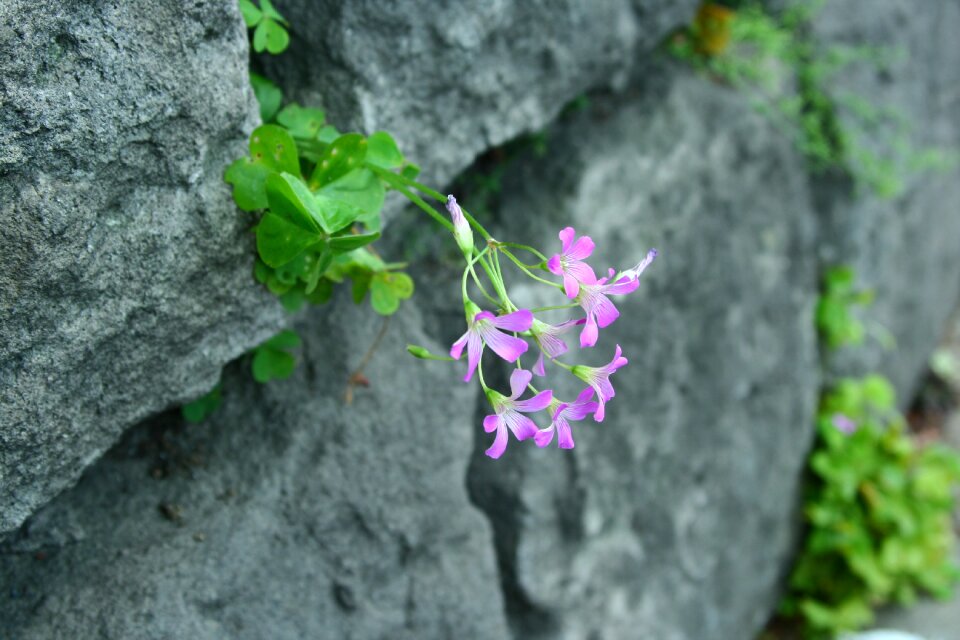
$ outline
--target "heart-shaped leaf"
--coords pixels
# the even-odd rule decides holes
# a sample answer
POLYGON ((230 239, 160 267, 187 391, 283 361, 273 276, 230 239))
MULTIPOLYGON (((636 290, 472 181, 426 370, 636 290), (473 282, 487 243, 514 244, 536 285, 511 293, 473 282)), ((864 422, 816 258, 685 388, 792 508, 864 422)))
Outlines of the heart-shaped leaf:
POLYGON ((373 275, 370 285, 371 299, 371 304, 375 312, 382 315, 391 315, 398 310, 401 299, 409 298, 413 292, 413 281, 406 273, 380 272, 373 275))
POLYGON ((343 253, 357 249, 373 242, 380 237, 380 233, 361 234, 357 235, 351 234, 330 238, 329 245, 334 252, 343 253))
POLYGON ((240 0, 240 9, 245 23, 248 28, 253 28, 259 23, 263 15, 259 8, 250 0, 240 0))
POLYGON ((273 173, 292 170, 294 174, 299 172, 299 163, 295 144, 292 138, 284 129, 275 125, 264 125, 254 130, 249 143, 250 153, 249 157, 239 159, 232 163, 225 173, 224 180, 234 186, 234 198, 238 206, 245 211, 252 211, 265 208, 269 205, 266 190, 267 178, 273 173))
POLYGON ((274 55, 281 53, 289 46, 289 35, 285 28, 273 19, 264 17, 259 23, 254 31, 253 46, 254 50, 259 53, 265 50, 274 55))
POLYGON ((284 218, 272 212, 268 212, 262 219, 258 226, 256 232, 258 253, 263 261, 270 267, 277 268, 291 261, 307 248, 323 240, 323 236, 319 233, 307 231, 284 218))
POLYGON ((258 102, 261 118, 263 122, 268 122, 273 119, 279 109, 282 102, 283 96, 282 92, 278 86, 267 78, 251 72, 250 75, 250 81, 256 98, 258 102))
POLYGON ((380 214, 385 198, 385 191, 382 183, 373 172, 365 168, 360 168, 349 172, 332 182, 321 188, 318 193, 335 200, 347 203, 358 210, 358 215, 350 222, 357 221, 362 222, 369 231, 378 231, 381 225, 380 214))
POLYGON ((321 193, 314 194, 315 209, 318 221, 326 233, 336 233, 352 224, 360 217, 361 211, 350 203, 340 200, 330 198, 321 193))
POLYGON ((251 134, 250 145, 250 153, 254 159, 279 172, 287 172, 294 175, 300 175, 300 169, 296 144, 292 137, 283 127, 267 124, 259 127, 251 134))
POLYGON ((258 382, 265 383, 275 379, 285 379, 291 376, 297 364, 294 356, 284 351, 267 348, 257 348, 252 363, 252 371, 254 379, 258 382))
POLYGON ((222 404, 221 385, 217 384, 211 391, 193 401, 186 404, 181 407, 181 413, 184 419, 190 423, 200 423, 215 411, 222 404))
POLYGON ((325 115, 322 110, 313 108, 305 108, 295 103, 291 103, 282 109, 277 116, 277 121, 289 130, 290 134, 295 138, 311 140, 315 139, 324 125, 325 115))
POLYGON ((320 213, 315 197, 298 177, 288 173, 274 173, 266 179, 266 194, 271 211, 287 219, 308 232, 318 233, 323 229, 319 222, 320 213))
POLYGON ((308 184, 313 191, 330 183, 353 170, 361 167, 365 159, 368 144, 365 138, 360 134, 353 133, 342 135, 331 143, 318 160, 314 171, 308 184))
POLYGON ((379 131, 368 137, 368 145, 366 161, 374 165, 387 169, 392 169, 400 166, 404 163, 404 158, 393 138, 387 132, 379 131))
POLYGON ((283 16, 276 10, 272 4, 271 0, 260 0, 261 7, 264 15, 283 24, 287 24, 287 22, 283 16))

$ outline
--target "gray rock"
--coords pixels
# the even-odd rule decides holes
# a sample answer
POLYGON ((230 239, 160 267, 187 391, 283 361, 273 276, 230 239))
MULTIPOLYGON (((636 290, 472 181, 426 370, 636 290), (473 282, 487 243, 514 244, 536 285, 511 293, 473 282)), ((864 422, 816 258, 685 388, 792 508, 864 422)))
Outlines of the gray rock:
POLYGON ((256 106, 247 84, 246 38, 234 0, 206 0, 184 4, 143 0, 115 4, 72 1, 60 3, 7 0, 0 5, 0 521, 0 533, 17 527, 34 509, 76 481, 83 469, 116 441, 123 429, 152 413, 201 394, 215 384, 221 366, 274 332, 282 320, 278 304, 252 282, 251 219, 235 209, 221 175, 230 161, 245 152, 245 136, 256 123, 256 106))
MULTIPOLYGON (((744 97, 676 65, 645 70, 640 91, 618 98, 594 100, 591 109, 547 133, 547 157, 508 170, 501 212, 505 228, 498 236, 558 250, 557 231, 567 223, 596 240, 595 266, 631 267, 653 246, 662 252, 644 276, 639 291, 616 303, 623 314, 586 356, 595 364, 608 361, 619 343, 631 363, 612 377, 617 391, 602 425, 588 421, 575 425, 576 449, 565 453, 515 445, 497 465, 477 454, 470 473, 471 494, 492 520, 508 609, 515 638, 624 638, 641 636, 664 640, 754 638, 779 598, 778 591, 798 531, 797 496, 809 444, 819 379, 812 310, 817 288, 814 219, 801 158, 744 97)), ((558 304, 531 296, 530 304, 558 304)), ((564 387, 564 398, 583 386, 564 387)))
POLYGON ((81 482, 37 513, 0 552, 0 636, 7 638, 211 638, 409 638, 472 638, 498 640, 508 637, 488 523, 468 501, 464 480, 472 445, 474 390, 450 375, 449 364, 416 361, 403 351, 406 341, 439 348, 422 332, 416 311, 409 305, 394 320, 366 371, 372 385, 356 388, 352 406, 343 406, 346 381, 379 330, 379 321, 366 306, 358 308, 343 298, 330 308, 317 309, 297 327, 306 340, 301 363, 292 379, 259 385, 251 381, 246 360, 226 370, 223 406, 205 424, 184 426, 171 414, 139 427, 86 474, 81 482))
MULTIPOLYGON (((954 164, 951 170, 919 172, 902 167, 905 178, 903 194, 887 201, 860 191, 853 185, 828 179, 814 180, 818 208, 824 218, 820 256, 825 265, 843 263, 853 266, 863 284, 876 292, 876 302, 862 313, 874 336, 890 333, 897 347, 884 349, 881 340, 869 339, 866 345, 846 350, 832 365, 835 373, 858 375, 876 369, 893 379, 903 403, 909 403, 950 314, 960 300, 960 243, 960 165, 954 164)), ((960 146, 960 53, 955 34, 960 25, 960 5, 950 0, 932 0, 921 7, 906 0, 853 0, 849 2, 828 2, 816 18, 814 34, 826 45, 880 47, 889 62, 882 66, 859 62, 844 67, 827 88, 842 102, 853 95, 898 113, 909 125, 904 137, 915 151, 936 146, 956 153, 960 146)), ((897 130, 889 125, 860 136, 863 146, 875 148, 902 166, 907 155, 890 153, 897 130)), ((840 108, 839 119, 851 131, 858 121, 850 109, 840 108)))
POLYGON ((371 131, 382 129, 392 132, 407 156, 422 166, 426 182, 439 185, 451 179, 485 149, 547 125, 571 99, 590 89, 624 85, 630 73, 670 31, 690 20, 700 0, 624 0, 531 2, 522 0, 476 3, 438 3, 431 0, 411 0, 406 2, 286 0, 280 9, 291 22, 293 38, 288 53, 266 62, 268 71, 288 92, 289 96, 305 104, 322 104, 337 127, 371 131))

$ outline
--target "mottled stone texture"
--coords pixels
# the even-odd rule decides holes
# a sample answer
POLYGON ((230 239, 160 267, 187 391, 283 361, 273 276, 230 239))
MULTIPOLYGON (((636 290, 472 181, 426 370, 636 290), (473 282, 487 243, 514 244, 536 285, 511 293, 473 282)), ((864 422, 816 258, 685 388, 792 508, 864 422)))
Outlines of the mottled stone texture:
POLYGON ((434 184, 448 181, 483 150, 548 124, 572 98, 589 89, 624 85, 631 71, 670 31, 689 21, 699 0, 507 0, 473 3, 414 0, 394 4, 373 0, 287 0, 282 10, 294 26, 291 53, 267 63, 267 70, 302 103, 324 104, 332 121, 340 127, 391 131, 407 155, 424 167, 424 177, 434 184))
POLYGON ((778 599, 777 585, 794 541, 793 515, 819 381, 811 316, 816 287, 814 227, 802 162, 787 142, 737 94, 674 67, 645 70, 641 91, 594 102, 592 109, 548 133, 548 159, 512 173, 505 188, 502 236, 559 249, 556 231, 568 222, 597 241, 596 266, 632 267, 652 246, 662 250, 637 292, 619 304, 623 317, 602 334, 592 356, 596 363, 608 361, 619 343, 631 363, 613 377, 618 392, 602 425, 588 421, 575 429, 576 449, 563 455, 517 446, 497 465, 477 456, 469 484, 478 503, 492 518, 516 638, 624 638, 641 636, 667 640, 753 637, 778 599))
MULTIPOLYGON (((694 2, 333 3, 279 3, 293 24, 292 50, 265 65, 302 102, 323 102, 341 128, 390 129, 433 184, 450 179, 486 147, 553 121, 564 103, 590 87, 617 88, 548 128, 546 157, 530 154, 509 167, 499 201, 497 235, 557 248, 557 230, 570 223, 597 240, 596 266, 630 267, 653 245, 663 252, 589 356, 605 363, 619 342, 631 363, 614 377, 618 392, 603 424, 578 424, 573 452, 544 451, 514 441, 498 463, 482 455, 490 440, 479 425, 488 408, 459 380, 460 366, 411 360, 402 349, 407 341, 440 350, 462 331, 457 273, 412 216, 391 225, 395 246, 409 240, 419 290, 390 327, 349 407, 342 401, 347 379, 378 332, 378 318, 341 296, 295 323, 307 342, 292 380, 255 385, 244 359, 226 370, 223 407, 206 423, 186 428, 172 411, 143 423, 67 490, 0 542, 0 638, 444 638, 742 640, 754 637, 775 604, 798 528, 797 495, 821 376, 811 318, 822 266, 850 261, 879 295, 871 316, 886 324, 901 344, 898 353, 866 352, 908 390, 960 288, 956 173, 913 178, 897 200, 855 199, 847 182, 808 175, 805 161, 744 96, 679 64, 650 59, 649 48, 692 11, 694 2)), ((256 115, 246 85, 246 50, 233 1, 188 3, 130 1, 0 4, 0 212, 0 394, 0 529, 11 528, 66 485, 130 423, 210 386, 220 365, 278 326, 277 308, 249 279, 252 248, 220 178, 256 115)), ((914 123, 918 143, 957 141, 957 51, 949 37, 960 29, 960 9, 949 2, 836 2, 819 17, 813 33, 825 41, 901 43, 912 53, 883 74, 855 66, 848 86, 873 102, 893 101, 914 123)), ((534 288, 523 288, 516 301, 541 303, 534 288)), ((563 398, 580 389, 572 383, 555 388, 563 398)))
POLYGON ((174 415, 141 426, 91 470, 78 485, 45 508, 0 552, 0 638, 25 638, 299 638, 470 638, 496 640, 508 637, 488 523, 469 503, 463 480, 472 443, 474 391, 450 376, 447 364, 424 364, 405 355, 404 343, 413 342, 439 349, 418 327, 419 319, 410 307, 396 319, 366 370, 372 386, 356 390, 352 405, 345 407, 342 393, 349 377, 381 325, 366 307, 356 308, 345 297, 330 309, 316 310, 296 327, 307 340, 296 375, 290 380, 260 386, 249 377, 247 360, 227 370, 223 408, 205 424, 180 428, 174 415))
MULTIPOLYGON (((936 344, 946 321, 960 299, 960 164, 956 162, 950 170, 908 174, 903 194, 886 202, 870 195, 857 197, 855 187, 827 179, 814 182, 819 211, 824 215, 821 254, 824 264, 843 263, 853 265, 864 285, 875 289, 877 302, 863 313, 875 336, 889 332, 896 341, 896 348, 883 348, 879 340, 869 338, 866 345, 841 354, 834 369, 845 374, 879 369, 896 383, 902 403, 909 403, 927 359, 936 344)), ((960 144, 960 55, 956 37, 960 22, 960 4, 950 0, 935 0, 918 5, 908 0, 854 0, 827 3, 816 19, 814 34, 825 44, 880 47, 889 63, 881 66, 858 63, 845 66, 828 87, 839 99, 856 94, 874 105, 892 109, 908 122, 910 145, 917 150, 933 146, 957 152, 960 144)), ((864 139, 867 145, 887 148, 894 128, 881 128, 864 139)), ((848 110, 840 109, 840 122, 851 126, 856 120, 848 110)))
POLYGON ((251 284, 250 218, 236 210, 221 176, 225 166, 245 150, 245 134, 255 125, 256 107, 247 85, 245 36, 234 0, 179 2, 41 2, 8 0, 0 4, 0 532, 15 528, 35 509, 72 483, 131 424, 154 412, 203 393, 214 384, 221 366, 269 335, 279 325, 280 312, 270 296, 251 284))

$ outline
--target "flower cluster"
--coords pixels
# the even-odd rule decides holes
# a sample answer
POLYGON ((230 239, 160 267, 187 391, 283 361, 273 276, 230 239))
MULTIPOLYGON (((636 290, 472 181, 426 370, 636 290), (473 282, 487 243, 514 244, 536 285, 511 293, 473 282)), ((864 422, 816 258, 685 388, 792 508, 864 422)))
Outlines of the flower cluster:
MULTIPOLYGON (((475 373, 493 410, 483 421, 485 432, 494 433, 494 441, 485 454, 498 459, 506 450, 510 432, 519 441, 533 439, 537 446, 546 447, 556 438, 560 449, 574 448, 571 423, 584 420, 590 414, 598 423, 604 419, 606 403, 616 395, 610 377, 628 362, 618 344, 611 362, 601 367, 567 364, 557 359, 570 350, 562 335, 580 326, 579 343, 582 350, 597 345, 600 330, 615 322, 620 314, 610 297, 626 295, 638 289, 640 276, 658 254, 653 249, 633 268, 619 272, 610 269, 605 277, 598 278, 594 269, 586 262, 596 247, 589 236, 578 236, 571 226, 560 231, 561 251, 549 258, 532 247, 496 241, 462 209, 453 196, 447 196, 446 205, 453 222, 454 237, 468 262, 461 279, 467 331, 450 347, 450 358, 459 361, 467 350, 467 365, 464 381, 471 381, 475 373), (536 309, 518 308, 510 298, 502 277, 501 255, 534 281, 555 288, 568 298, 566 304, 536 309), (574 400, 559 400, 551 389, 539 390, 533 385, 534 377, 546 377, 548 362, 574 376, 587 385, 574 400), (502 360, 517 365, 510 377, 510 396, 505 395, 487 386, 484 379, 482 359, 486 347, 502 360), (579 309, 583 315, 557 324, 538 319, 535 314, 556 309, 579 309), (468 289, 470 283, 497 311, 484 310, 471 299, 468 289), (525 369, 520 359, 532 346, 537 348, 537 359, 531 368, 525 369), (516 249, 531 253, 541 261, 536 264, 525 264, 513 253, 516 249), (481 249, 475 248, 471 225, 485 238, 486 246, 481 249), (545 412, 550 422, 542 428, 528 415, 545 412), (492 295, 480 280, 483 274, 493 289, 492 295), (558 277, 559 282, 536 275, 538 271, 544 275, 558 277), (522 400, 528 389, 532 396, 522 400)), ((410 352, 419 355, 422 351, 414 349, 410 352)))

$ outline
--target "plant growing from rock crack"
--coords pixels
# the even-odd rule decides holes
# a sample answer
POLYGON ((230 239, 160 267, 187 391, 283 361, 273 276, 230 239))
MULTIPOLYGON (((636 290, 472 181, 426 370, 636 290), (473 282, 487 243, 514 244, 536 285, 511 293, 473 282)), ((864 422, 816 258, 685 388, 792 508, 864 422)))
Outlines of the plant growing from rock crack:
MULTIPOLYGON (((255 279, 277 295, 288 310, 295 311, 305 304, 327 303, 336 285, 349 283, 353 300, 359 304, 369 295, 373 311, 388 317, 415 289, 403 263, 386 262, 372 247, 382 232, 381 210, 388 189, 401 194, 451 234, 465 261, 460 283, 466 332, 450 347, 449 356, 432 355, 425 347, 411 345, 408 352, 421 359, 454 361, 467 354, 466 382, 475 375, 494 412, 483 421, 485 431, 496 434, 486 454, 495 459, 504 453, 511 431, 518 440, 533 439, 538 446, 547 446, 556 435, 560 449, 574 447, 571 423, 592 414, 597 422, 604 419, 606 403, 616 395, 609 377, 628 362, 617 345, 610 363, 597 367, 562 362, 559 358, 570 350, 562 336, 580 326, 580 348, 596 346, 600 329, 611 325, 620 314, 607 296, 628 294, 639 287, 639 277, 657 255, 653 249, 635 267, 599 277, 585 261, 595 248, 589 236, 578 237, 571 226, 559 231, 560 248, 551 258, 530 246, 498 241, 453 198, 415 181, 419 168, 407 162, 389 133, 342 133, 327 123, 323 111, 291 104, 276 112, 275 121, 256 128, 249 139, 249 155, 232 163, 224 176, 240 209, 257 213, 255 279), (555 292, 562 304, 532 309, 518 307, 512 299, 503 274, 508 267, 555 292), (545 377, 549 368, 571 375, 587 385, 575 399, 563 400, 533 386, 534 376, 545 377), (483 354, 487 347, 499 358, 515 364, 508 396, 485 384, 483 354), (552 324, 537 314, 580 308, 584 316, 552 324), (540 352, 533 366, 525 369, 520 360, 532 345, 540 352), (550 422, 541 428, 525 414, 545 412, 550 422), (439 213, 427 200, 444 205, 450 218, 439 213), (520 399, 529 389, 533 397, 520 399), (483 240, 478 246, 474 232, 483 240)), ((290 374, 294 358, 285 350, 296 345, 288 332, 280 345, 275 338, 256 349, 253 372, 259 381, 290 374)))
POLYGON ((809 39, 807 25, 826 0, 797 0, 778 16, 773 16, 756 3, 742 2, 735 12, 730 10, 728 31, 722 47, 717 45, 716 29, 705 28, 709 23, 701 18, 706 8, 717 7, 716 3, 704 1, 697 21, 668 40, 668 49, 677 57, 751 95, 755 108, 768 117, 791 138, 815 171, 837 169, 850 173, 859 185, 864 185, 880 197, 893 197, 903 191, 903 175, 927 170, 949 168, 955 161, 955 155, 933 148, 915 149, 909 141, 910 127, 905 118, 895 110, 874 104, 855 94, 828 92, 827 82, 850 63, 871 63, 883 69, 897 57, 889 50, 871 47, 824 46, 809 39))
MULTIPOLYGON (((952 563, 954 543, 952 521, 954 490, 960 482, 960 455, 943 446, 916 447, 906 432, 906 422, 896 409, 894 389, 887 379, 875 374, 859 379, 842 379, 824 389, 816 419, 817 440, 809 461, 809 475, 803 503, 807 531, 780 610, 782 616, 800 621, 808 639, 831 638, 871 623, 874 608, 890 602, 910 605, 921 590, 942 598, 948 596, 960 573, 952 563)), ((845 267, 828 270, 823 297, 817 309, 816 322, 827 350, 862 340, 863 328, 845 307, 865 294, 854 289, 853 271, 845 267)))

